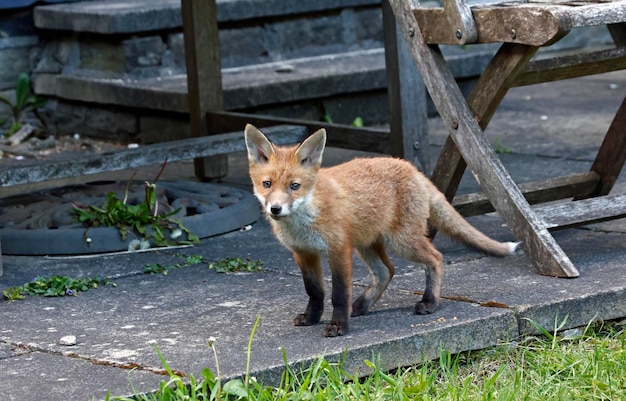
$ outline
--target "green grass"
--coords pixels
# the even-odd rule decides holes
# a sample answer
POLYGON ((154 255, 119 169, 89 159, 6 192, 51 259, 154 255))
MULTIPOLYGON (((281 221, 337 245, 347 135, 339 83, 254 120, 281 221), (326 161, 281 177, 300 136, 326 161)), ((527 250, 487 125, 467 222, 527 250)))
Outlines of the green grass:
MULTIPOLYGON (((579 334, 563 337, 542 329, 543 336, 527 338, 520 342, 510 342, 488 350, 453 355, 443 350, 438 360, 425 363, 417 367, 403 368, 391 373, 382 371, 377 363, 366 361, 374 373, 364 378, 356 378, 343 370, 341 364, 318 358, 308 367, 298 370, 289 367, 285 356, 286 367, 279 386, 264 386, 246 375, 244 379, 221 383, 219 376, 205 368, 200 379, 191 377, 184 379, 174 374, 161 354, 161 360, 170 374, 170 380, 162 383, 159 391, 149 395, 137 395, 134 399, 155 401, 174 400, 407 400, 616 400, 626 400, 626 333, 622 325, 613 323, 597 323, 589 326, 579 334)), ((248 346, 248 367, 253 335, 254 329, 248 346)), ((217 361, 215 346, 211 341, 210 345, 217 361)))

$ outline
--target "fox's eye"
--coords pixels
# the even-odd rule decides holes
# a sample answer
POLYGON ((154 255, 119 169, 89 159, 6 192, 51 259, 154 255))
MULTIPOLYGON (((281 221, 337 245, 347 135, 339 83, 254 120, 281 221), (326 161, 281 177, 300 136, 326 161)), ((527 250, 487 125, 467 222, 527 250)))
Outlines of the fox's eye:
POLYGON ((300 187, 300 183, 295 182, 290 184, 290 189, 296 191, 294 190, 298 190, 300 187))
POLYGON ((262 184, 264 188, 270 188, 272 185, 271 181, 267 180, 265 182, 264 180, 262 184))

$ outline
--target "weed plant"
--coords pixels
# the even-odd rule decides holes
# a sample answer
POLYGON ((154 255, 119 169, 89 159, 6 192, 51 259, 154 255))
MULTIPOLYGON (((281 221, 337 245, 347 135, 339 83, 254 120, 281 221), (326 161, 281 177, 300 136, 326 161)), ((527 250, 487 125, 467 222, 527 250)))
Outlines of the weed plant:
MULTIPOLYGON (((45 104, 45 100, 32 94, 30 88, 30 80, 28 74, 24 73, 20 73, 16 86, 15 102, 4 96, 0 95, 0 103, 3 103, 10 108, 12 116, 11 125, 5 134, 6 138, 12 135, 22 127, 21 117, 27 110, 41 107, 45 104)), ((4 121, 0 121, 0 125, 4 124, 4 121)))
POLYGON ((180 208, 165 214, 158 214, 159 206, 156 191, 156 184, 167 164, 166 159, 153 182, 145 182, 145 201, 136 205, 127 204, 129 188, 134 174, 128 182, 123 199, 119 199, 113 191, 106 194, 106 202, 102 206, 74 204, 73 210, 76 215, 76 220, 88 227, 117 227, 121 237, 124 241, 129 233, 138 233, 146 241, 153 240, 157 246, 167 246, 185 244, 196 244, 200 242, 198 236, 189 231, 176 216, 180 212, 180 208), (184 233, 187 239, 177 240, 184 233), (171 231, 168 239, 167 231, 171 231))
POLYGON ((74 296, 81 292, 103 285, 109 284, 109 280, 97 277, 95 278, 83 278, 77 279, 65 276, 55 275, 48 277, 38 277, 31 281, 21 286, 10 287, 3 291, 4 298, 10 301, 24 299, 26 295, 35 296, 55 297, 64 296, 74 296))

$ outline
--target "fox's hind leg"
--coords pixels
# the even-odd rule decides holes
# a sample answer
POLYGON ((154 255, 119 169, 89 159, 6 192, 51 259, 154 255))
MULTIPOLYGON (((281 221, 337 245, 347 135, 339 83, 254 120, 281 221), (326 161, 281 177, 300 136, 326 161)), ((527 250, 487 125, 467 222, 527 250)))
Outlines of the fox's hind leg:
POLYGON ((381 240, 367 247, 363 247, 357 248, 358 254, 368 267, 372 278, 372 282, 366 289, 354 302, 352 306, 352 316, 358 316, 366 314, 372 305, 379 299, 393 277, 395 269, 388 257, 381 240))
POLYGON ((417 303, 415 307, 415 313, 420 315, 432 313, 438 309, 440 301, 442 280, 443 278, 443 256, 435 247, 427 237, 423 235, 414 235, 398 244, 400 256, 417 263, 424 264, 426 269, 426 285, 422 300, 417 303))

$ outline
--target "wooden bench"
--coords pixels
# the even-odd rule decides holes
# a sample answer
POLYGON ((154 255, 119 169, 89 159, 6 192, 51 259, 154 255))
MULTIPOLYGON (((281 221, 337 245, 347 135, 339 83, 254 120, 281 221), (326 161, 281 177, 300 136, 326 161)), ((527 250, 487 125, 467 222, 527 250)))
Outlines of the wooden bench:
POLYGON ((454 202, 469 215, 495 209, 513 232, 541 274, 562 277, 577 277, 579 272, 551 235, 550 230, 618 218, 626 216, 626 195, 609 195, 626 159, 626 99, 621 105, 604 139, 589 173, 551 179, 545 182, 517 186, 503 166, 483 132, 508 90, 513 87, 626 69, 626 1, 571 1, 547 0, 469 6, 464 0, 442 0, 443 7, 424 8, 412 0, 389 0, 393 12, 433 101, 450 133, 433 173, 433 180, 449 199, 453 200, 464 169, 468 165, 484 191, 484 196, 470 196, 454 202), (467 99, 461 93, 440 51, 439 44, 500 43, 500 47, 467 99), (563 38, 575 27, 607 25, 616 46, 609 50, 586 52, 548 59, 534 60, 533 56, 540 47, 549 45, 563 38), (529 204, 573 197, 574 201, 533 209, 529 204))

